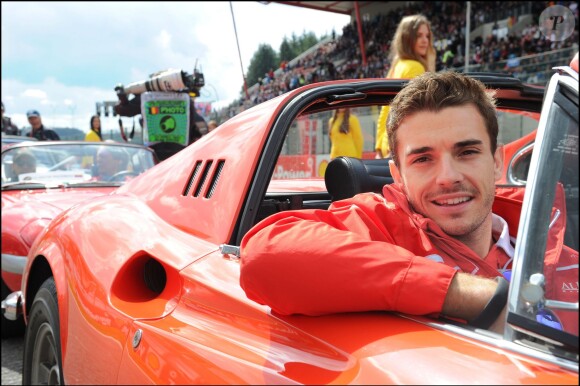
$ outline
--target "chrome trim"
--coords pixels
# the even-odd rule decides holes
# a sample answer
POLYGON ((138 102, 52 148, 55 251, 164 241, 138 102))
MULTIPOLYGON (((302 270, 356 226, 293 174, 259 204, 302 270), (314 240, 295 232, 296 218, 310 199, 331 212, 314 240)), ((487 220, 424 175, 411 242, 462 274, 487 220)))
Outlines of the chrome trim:
POLYGON ((521 180, 513 177, 513 165, 517 162, 524 157, 528 155, 529 152, 533 151, 534 143, 530 143, 518 151, 513 157, 509 164, 507 174, 507 178, 509 183, 515 185, 522 186, 526 185, 526 180, 521 180))
POLYGON ((567 310, 578 311, 579 309, 579 304, 577 301, 576 303, 560 301, 547 299, 546 301, 545 299, 545 306, 552 309, 558 309, 567 310))
POLYGON ((6 254, 2 253, 1 256, 1 263, 2 271, 12 273, 18 274, 22 274, 24 270, 25 266, 27 262, 27 256, 14 255, 10 254, 6 254))
POLYGON ((554 224, 555 224, 556 220, 560 217, 561 211, 558 209, 557 208, 552 219, 548 227, 548 229, 551 229, 554 224))
POLYGON ((232 255, 235 257, 229 256, 229 257, 234 259, 237 260, 240 258, 240 247, 226 244, 222 244, 218 247, 220 248, 220 252, 224 255, 232 255))
POLYGON ((556 67, 553 67, 553 70, 555 70, 562 74, 566 74, 570 76, 576 80, 576 82, 577 84, 579 80, 579 76, 578 73, 568 66, 560 66, 556 67))
POLYGON ((487 330, 477 329, 474 331, 454 325, 442 322, 421 320, 416 318, 411 315, 396 313, 398 315, 405 318, 428 326, 438 330, 449 332, 497 347, 511 352, 547 362, 578 373, 580 365, 576 362, 551 355, 504 339, 503 340, 501 335, 487 330))
MULTIPOLYGON (((524 259, 527 251, 531 248, 530 241, 523 237, 517 237, 516 244, 514 250, 514 259, 512 269, 513 274, 510 286, 507 306, 509 312, 517 313, 518 301, 521 295, 520 290, 525 279, 528 279, 523 277, 524 259)), ((544 103, 541 111, 540 118, 535 141, 535 147, 540 150, 546 140, 546 132, 549 115, 558 86, 558 81, 562 76, 557 73, 552 76, 548 84, 545 94, 544 103)), ((546 162, 547 155, 538 150, 532 153, 522 208, 522 213, 530 213, 535 197, 540 193, 530 187, 536 186, 540 166, 546 162)), ((519 235, 527 235, 533 219, 529 216, 522 216, 517 233, 519 235)), ((516 332, 507 322, 507 312, 506 314, 506 328, 504 331, 504 338, 509 341, 514 341, 516 332)))
POLYGON ((23 313, 22 296, 22 291, 15 291, 10 294, 4 299, 2 300, 1 305, 2 313, 6 319, 14 321, 18 319, 23 313))

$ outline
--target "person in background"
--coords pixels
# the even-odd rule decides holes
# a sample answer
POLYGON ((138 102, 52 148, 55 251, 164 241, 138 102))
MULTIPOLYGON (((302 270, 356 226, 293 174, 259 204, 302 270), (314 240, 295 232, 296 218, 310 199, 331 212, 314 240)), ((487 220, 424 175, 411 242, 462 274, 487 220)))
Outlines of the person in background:
POLYGON ((208 129, 207 124, 204 118, 198 113, 194 103, 194 99, 193 96, 190 100, 190 115, 189 141, 188 145, 198 140, 204 135, 208 133, 208 129))
POLYGON ((128 155, 123 149, 101 146, 97 152, 96 157, 96 170, 94 174, 98 181, 107 181, 120 172, 127 170, 128 159, 128 155))
POLYGON ((362 158, 362 154, 364 142, 359 120, 356 115, 352 114, 349 108, 340 108, 333 111, 333 115, 329 121, 329 136, 331 144, 330 158, 333 159, 339 156, 362 158))
POLYGON ((14 182, 20 180, 20 175, 27 173, 36 173, 36 159, 32 153, 27 150, 23 149, 17 151, 13 158, 12 163, 12 171, 13 175, 11 179, 14 182))
POLYGON ((12 122, 10 117, 4 116, 5 110, 5 108, 3 102, 1 102, 1 129, 2 133, 9 135, 17 135, 21 134, 17 126, 13 123, 12 122))
MULTIPOLYGON (((433 43, 433 38, 431 26, 429 20, 423 15, 417 14, 404 17, 399 24, 392 42, 390 55, 391 61, 391 66, 386 78, 403 79, 411 79, 427 71, 431 72, 435 72, 435 66, 436 52, 433 43)), ((389 111, 389 106, 383 106, 379 115, 376 132, 376 140, 375 144, 376 158, 383 158, 388 157, 389 153, 388 141, 386 135, 386 124, 389 111)))
POLYGON ((29 122, 31 126, 31 130, 24 135, 28 137, 33 137, 41 141, 52 140, 60 140, 59 135, 54 131, 50 129, 46 129, 43 124, 39 112, 36 110, 29 110, 27 113, 27 117, 29 122))
POLYGON ((207 125, 208 131, 208 133, 214 130, 218 125, 216 121, 214 120, 210 120, 207 125))
POLYGON ((101 123, 100 116, 98 115, 93 115, 90 119, 90 129, 88 133, 87 133, 85 137, 85 141, 94 142, 102 142, 101 123))

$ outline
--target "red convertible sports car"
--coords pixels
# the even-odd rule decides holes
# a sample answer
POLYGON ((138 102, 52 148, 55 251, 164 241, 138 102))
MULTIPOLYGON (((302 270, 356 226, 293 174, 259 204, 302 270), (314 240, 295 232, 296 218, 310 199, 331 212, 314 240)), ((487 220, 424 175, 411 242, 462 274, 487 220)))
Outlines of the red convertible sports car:
MULTIPOLYGON (((154 166, 156 160, 152 150, 144 146, 109 143, 50 141, 30 141, 25 137, 5 136, 1 139, 13 140, 12 144, 3 145, 1 160, 1 197, 2 213, 1 217, 2 265, 2 299, 12 292, 20 289, 21 280, 29 249, 38 234, 42 232, 50 220, 62 211, 84 200, 91 200, 98 196, 108 194, 131 177, 137 175, 154 166), (118 160, 113 158, 118 155, 118 160)), ((23 332, 24 323, 22 319, 11 321, 2 316, 2 338, 23 332)))
MULTIPOLYGON (((568 312, 578 320, 578 303, 555 301, 544 294, 544 284, 552 278, 542 269, 548 228, 555 224, 565 232, 565 244, 578 251, 578 72, 567 67, 557 70, 546 90, 528 87, 512 77, 474 74, 496 93, 500 111, 500 142, 516 144, 508 147, 504 184, 525 190, 524 207, 520 219, 505 331, 501 334, 470 327, 452 320, 413 316, 390 312, 362 312, 316 316, 282 316, 248 299, 240 286, 239 244, 248 230, 267 215, 291 209, 327 208, 332 201, 363 191, 379 191, 390 179, 386 160, 329 159, 328 121, 335 109, 349 106, 358 117, 363 131, 365 153, 373 153, 375 125, 381 105, 387 104, 407 81, 380 79, 346 80, 307 85, 242 112, 196 142, 105 196, 91 198, 57 215, 31 247, 22 282, 22 291, 11 294, 2 304, 7 316, 14 317, 22 311, 27 321, 23 368, 23 383, 162 384, 550 384, 578 384, 578 335, 536 321, 538 308, 568 312), (564 199, 554 203, 556 188, 561 187, 564 199)), ((571 283, 569 290, 578 292, 578 283, 571 283)))

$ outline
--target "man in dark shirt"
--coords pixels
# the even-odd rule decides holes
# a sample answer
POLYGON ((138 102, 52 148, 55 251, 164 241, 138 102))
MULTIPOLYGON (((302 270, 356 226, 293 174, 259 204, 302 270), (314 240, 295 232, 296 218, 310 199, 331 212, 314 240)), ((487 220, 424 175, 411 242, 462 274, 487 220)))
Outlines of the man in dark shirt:
POLYGON ((33 137, 41 141, 46 140, 60 140, 59 135, 55 131, 45 128, 42 122, 39 112, 35 110, 29 110, 27 113, 27 117, 29 122, 31 126, 31 130, 24 135, 27 137, 33 137))
POLYGON ((19 135, 19 131, 17 126, 13 123, 12 122, 10 117, 4 116, 5 110, 4 106, 2 101, 1 108, 2 119, 1 122, 2 124, 1 129, 2 133, 10 135, 19 135))

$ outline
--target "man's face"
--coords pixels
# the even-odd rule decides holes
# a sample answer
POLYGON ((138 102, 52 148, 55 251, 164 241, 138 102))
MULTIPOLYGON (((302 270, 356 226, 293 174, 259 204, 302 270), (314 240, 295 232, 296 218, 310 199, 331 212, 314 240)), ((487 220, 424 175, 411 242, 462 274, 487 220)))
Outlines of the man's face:
POLYGON ((26 156, 23 155, 14 160, 12 166, 13 171, 16 176, 26 173, 32 173, 36 172, 36 160, 31 156, 26 155, 26 156))
POLYGON ((40 128, 41 124, 42 124, 41 119, 39 116, 32 116, 28 117, 28 119, 29 122, 32 127, 32 128, 36 129, 40 128))
POLYGON ((119 170, 119 161, 113 157, 113 155, 110 151, 101 151, 97 153, 97 163, 99 174, 110 176, 118 172, 119 170))
POLYGON ((490 141, 484 121, 475 106, 469 105, 446 108, 438 112, 423 111, 405 118, 397 130, 399 169, 391 162, 391 171, 396 182, 401 184, 414 210, 424 216, 432 219, 448 234, 459 238, 472 235, 484 224, 491 226, 491 209, 494 198, 495 181, 500 178, 502 170, 502 151, 498 148, 493 156, 490 147, 490 141))

